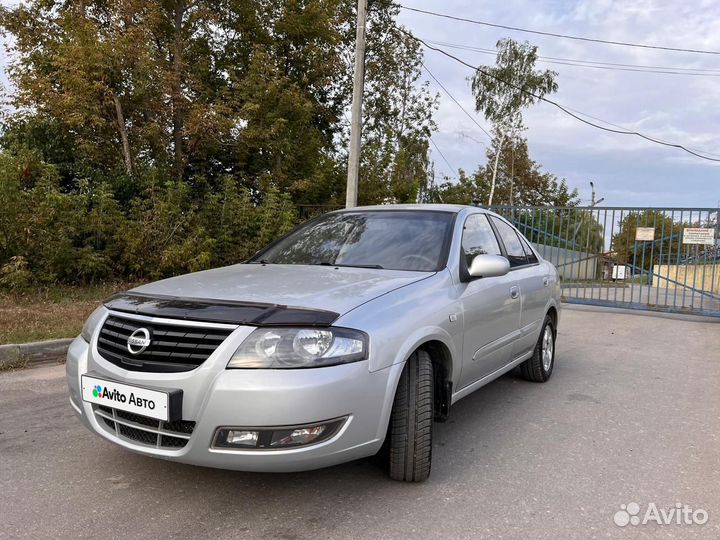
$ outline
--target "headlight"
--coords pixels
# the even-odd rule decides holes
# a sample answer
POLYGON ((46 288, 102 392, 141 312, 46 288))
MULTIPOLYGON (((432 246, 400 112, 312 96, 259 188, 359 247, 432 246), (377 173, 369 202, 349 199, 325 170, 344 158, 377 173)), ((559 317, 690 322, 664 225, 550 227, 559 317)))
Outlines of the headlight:
POLYGON ((234 368, 285 369, 321 367, 360 361, 367 358, 368 342, 368 335, 360 331, 341 328, 258 328, 251 333, 235 352, 227 367, 234 368))
POLYGON ((98 325, 105 315, 107 311, 104 306, 100 306, 89 316, 84 325, 81 332, 81 335, 85 341, 89 343, 98 325))

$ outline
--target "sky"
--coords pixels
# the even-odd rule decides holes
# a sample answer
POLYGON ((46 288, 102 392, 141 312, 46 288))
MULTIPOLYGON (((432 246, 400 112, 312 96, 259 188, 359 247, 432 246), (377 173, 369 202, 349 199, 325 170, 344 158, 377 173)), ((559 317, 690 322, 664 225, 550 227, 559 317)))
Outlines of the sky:
MULTIPOLYGON (((557 70, 559 89, 551 98, 564 106, 650 136, 720 156, 720 55, 695 54, 588 43, 487 27, 401 10, 399 22, 421 39, 493 50, 498 39, 509 37, 536 45, 540 56, 600 62, 717 70, 709 76, 697 76, 606 70, 538 62, 537 68, 557 70)), ((720 206, 720 162, 705 161, 674 148, 662 147, 633 136, 608 133, 586 125, 541 102, 523 112, 531 157, 542 165, 544 170, 566 179, 570 186, 578 189, 583 203, 590 203, 590 181, 594 182, 598 198, 604 197, 603 206, 712 207, 720 206)), ((400 0, 406 6, 521 28, 611 40, 673 47, 720 51, 720 3, 715 0, 575 0, 502 0, 400 0)), ((441 97, 436 119, 438 130, 432 138, 453 169, 432 146, 436 172, 456 177, 458 167, 472 173, 485 159, 485 145, 489 139, 426 74, 422 76, 441 97)), ((433 51, 426 51, 424 64, 488 132, 490 127, 481 115, 476 115, 468 78, 473 71, 433 51)), ((473 65, 493 65, 494 55, 440 46, 473 65)), ((7 86, 5 51, 0 50, 0 84, 7 86)), ((0 0, 5 5, 17 3, 0 0)))
MULTIPOLYGON (((594 182, 598 198, 605 197, 602 206, 711 207, 720 206, 720 162, 705 161, 674 148, 662 147, 633 136, 609 133, 587 126, 545 103, 539 103, 523 112, 531 157, 542 165, 544 170, 566 179, 571 187, 578 188, 583 203, 590 203, 590 181, 594 182)), ((468 0, 400 0, 406 6, 515 27, 617 41, 706 50, 720 51, 720 1, 676 0, 578 0, 488 1, 468 0)), ((538 62, 537 68, 557 71, 559 91, 550 97, 562 105, 660 139, 720 155, 720 71, 708 77, 595 69, 538 62)), ((539 56, 602 62, 720 70, 719 55, 694 54, 589 43, 487 27, 401 10, 399 22, 421 39, 494 50, 497 40, 507 37, 537 45, 539 56)), ((452 167, 472 171, 485 161, 485 147, 472 139, 486 143, 490 140, 425 73, 432 89, 441 94, 434 142, 452 167)), ((430 71, 470 113, 475 114, 469 80, 472 70, 428 49, 424 61, 430 71)), ((494 55, 439 46, 473 65, 493 65, 494 55)), ((433 146, 433 157, 437 172, 455 175, 433 146)), ((480 114, 476 119, 489 131, 489 126, 480 114)))

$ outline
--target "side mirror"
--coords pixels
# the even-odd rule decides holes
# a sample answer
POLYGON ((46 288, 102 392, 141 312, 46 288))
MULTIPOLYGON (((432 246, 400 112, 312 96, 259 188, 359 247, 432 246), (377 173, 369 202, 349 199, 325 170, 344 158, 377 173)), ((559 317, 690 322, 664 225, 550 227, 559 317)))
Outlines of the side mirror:
POLYGON ((468 271, 470 276, 476 278, 484 278, 502 276, 507 274, 510 270, 510 264, 507 258, 502 256, 485 254, 481 254, 474 257, 468 271))

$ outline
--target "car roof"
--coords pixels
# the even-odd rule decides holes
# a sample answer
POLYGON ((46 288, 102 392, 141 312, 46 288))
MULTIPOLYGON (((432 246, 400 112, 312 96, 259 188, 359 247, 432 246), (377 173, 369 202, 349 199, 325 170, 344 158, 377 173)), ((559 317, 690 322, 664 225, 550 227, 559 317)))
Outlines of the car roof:
POLYGON ((334 212, 349 212, 366 211, 389 210, 422 211, 438 211, 456 213, 469 208, 476 208, 468 205, 450 204, 431 204, 420 203, 416 204, 390 204, 363 206, 338 210, 334 212))

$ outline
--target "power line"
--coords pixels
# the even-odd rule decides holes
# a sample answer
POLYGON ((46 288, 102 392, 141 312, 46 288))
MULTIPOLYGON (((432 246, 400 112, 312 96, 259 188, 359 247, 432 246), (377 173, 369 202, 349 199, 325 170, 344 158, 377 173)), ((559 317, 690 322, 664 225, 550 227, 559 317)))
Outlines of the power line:
POLYGON ((453 174, 454 176, 456 169, 450 163, 444 154, 437 145, 434 140, 430 137, 429 140, 445 162, 449 168, 452 175, 453 174))
POLYGON ((687 72, 664 70, 638 69, 618 67, 613 67, 597 65, 593 65, 576 63, 559 61, 539 60, 541 62, 557 65, 563 65, 587 68, 615 71, 620 71, 642 73, 667 74, 670 75, 698 76, 713 77, 720 77, 720 73, 709 73, 687 72))
POLYGON ((463 112, 472 120, 474 124, 492 140, 492 135, 478 122, 476 118, 467 111, 460 103, 434 75, 427 67, 424 63, 420 62, 422 66, 429 75, 463 112))
POLYGON ((590 126, 609 132, 621 134, 634 135, 654 143, 665 146, 677 148, 695 156, 709 161, 720 162, 720 159, 712 158, 694 151, 680 144, 667 142, 644 134, 621 127, 617 129, 608 128, 587 120, 578 115, 590 116, 582 113, 575 114, 569 109, 550 99, 535 94, 486 71, 472 65, 442 49, 430 45, 421 39, 416 37, 409 32, 399 27, 396 27, 398 31, 417 41, 427 48, 440 53, 473 70, 496 80, 536 99, 551 104, 566 114, 590 126))
MULTIPOLYGON (((571 111, 586 117, 603 123, 614 127, 620 129, 627 130, 625 127, 591 115, 575 109, 566 106, 566 108, 571 111)), ((714 153, 707 151, 691 147, 686 147, 697 152, 701 152, 703 154, 707 156, 711 156, 720 158, 720 154, 714 153)))
POLYGON ((484 146, 487 147, 487 145, 482 141, 471 136, 467 134, 463 131, 458 131, 460 132, 457 132, 461 137, 466 138, 476 143, 484 146))
POLYGON ((715 51, 684 48, 679 48, 664 46, 633 43, 592 38, 527 29, 523 28, 504 25, 466 18, 415 8, 413 8, 398 4, 400 8, 411 11, 473 24, 505 29, 515 31, 565 39, 614 45, 640 48, 702 54, 720 55, 720 51, 715 51))
MULTIPOLYGON (((420 62, 422 66, 435 81, 470 119, 487 135, 492 139, 492 137, 476 120, 452 95, 427 67, 424 63, 420 62)), ((466 49, 471 51, 486 52, 496 56, 497 50, 487 49, 466 45, 453 44, 445 42, 441 42, 430 40, 425 40, 429 43, 434 43, 460 49, 466 49)), ((580 111, 566 106, 565 108, 576 113, 619 129, 626 130, 624 127, 580 111)), ((720 154, 715 154, 711 152, 695 149, 697 148, 687 147, 690 149, 703 154, 720 158, 720 154)), ((632 64, 619 64, 600 62, 594 62, 608 65, 627 66, 637 66, 632 64)), ((702 71, 718 71, 720 74, 720 70, 702 69, 702 71)), ((666 68, 669 69, 695 69, 693 68, 666 68)), ((480 144, 486 145, 484 142, 475 140, 480 144)), ((590 61, 574 60, 580 62, 588 62, 590 61)), ((460 134, 466 137, 471 138, 463 133, 460 134)), ((641 66, 644 67, 653 67, 651 66, 641 66)), ((555 58, 553 57, 544 57, 547 58, 555 58)))
MULTIPOLYGON (((679 75, 720 77, 720 70, 693 68, 669 67, 649 66, 630 64, 624 64, 563 58, 538 56, 538 61, 549 64, 564 65, 579 67, 618 71, 679 75)), ((488 49, 431 40, 425 40, 429 43, 460 50, 475 52, 494 56, 497 54, 497 50, 488 49)))
MULTIPOLYGON (((585 60, 574 58, 567 58, 548 56, 540 56, 538 57, 550 60, 556 60, 612 66, 628 67, 654 69, 662 69, 684 71, 688 71, 711 72, 720 73, 720 69, 716 68, 689 68, 673 66, 671 67, 634 64, 630 64, 607 62, 592 60, 585 60)), ((497 49, 493 48, 484 48, 465 44, 461 44, 425 39, 428 43, 460 49, 497 54, 497 49)))

